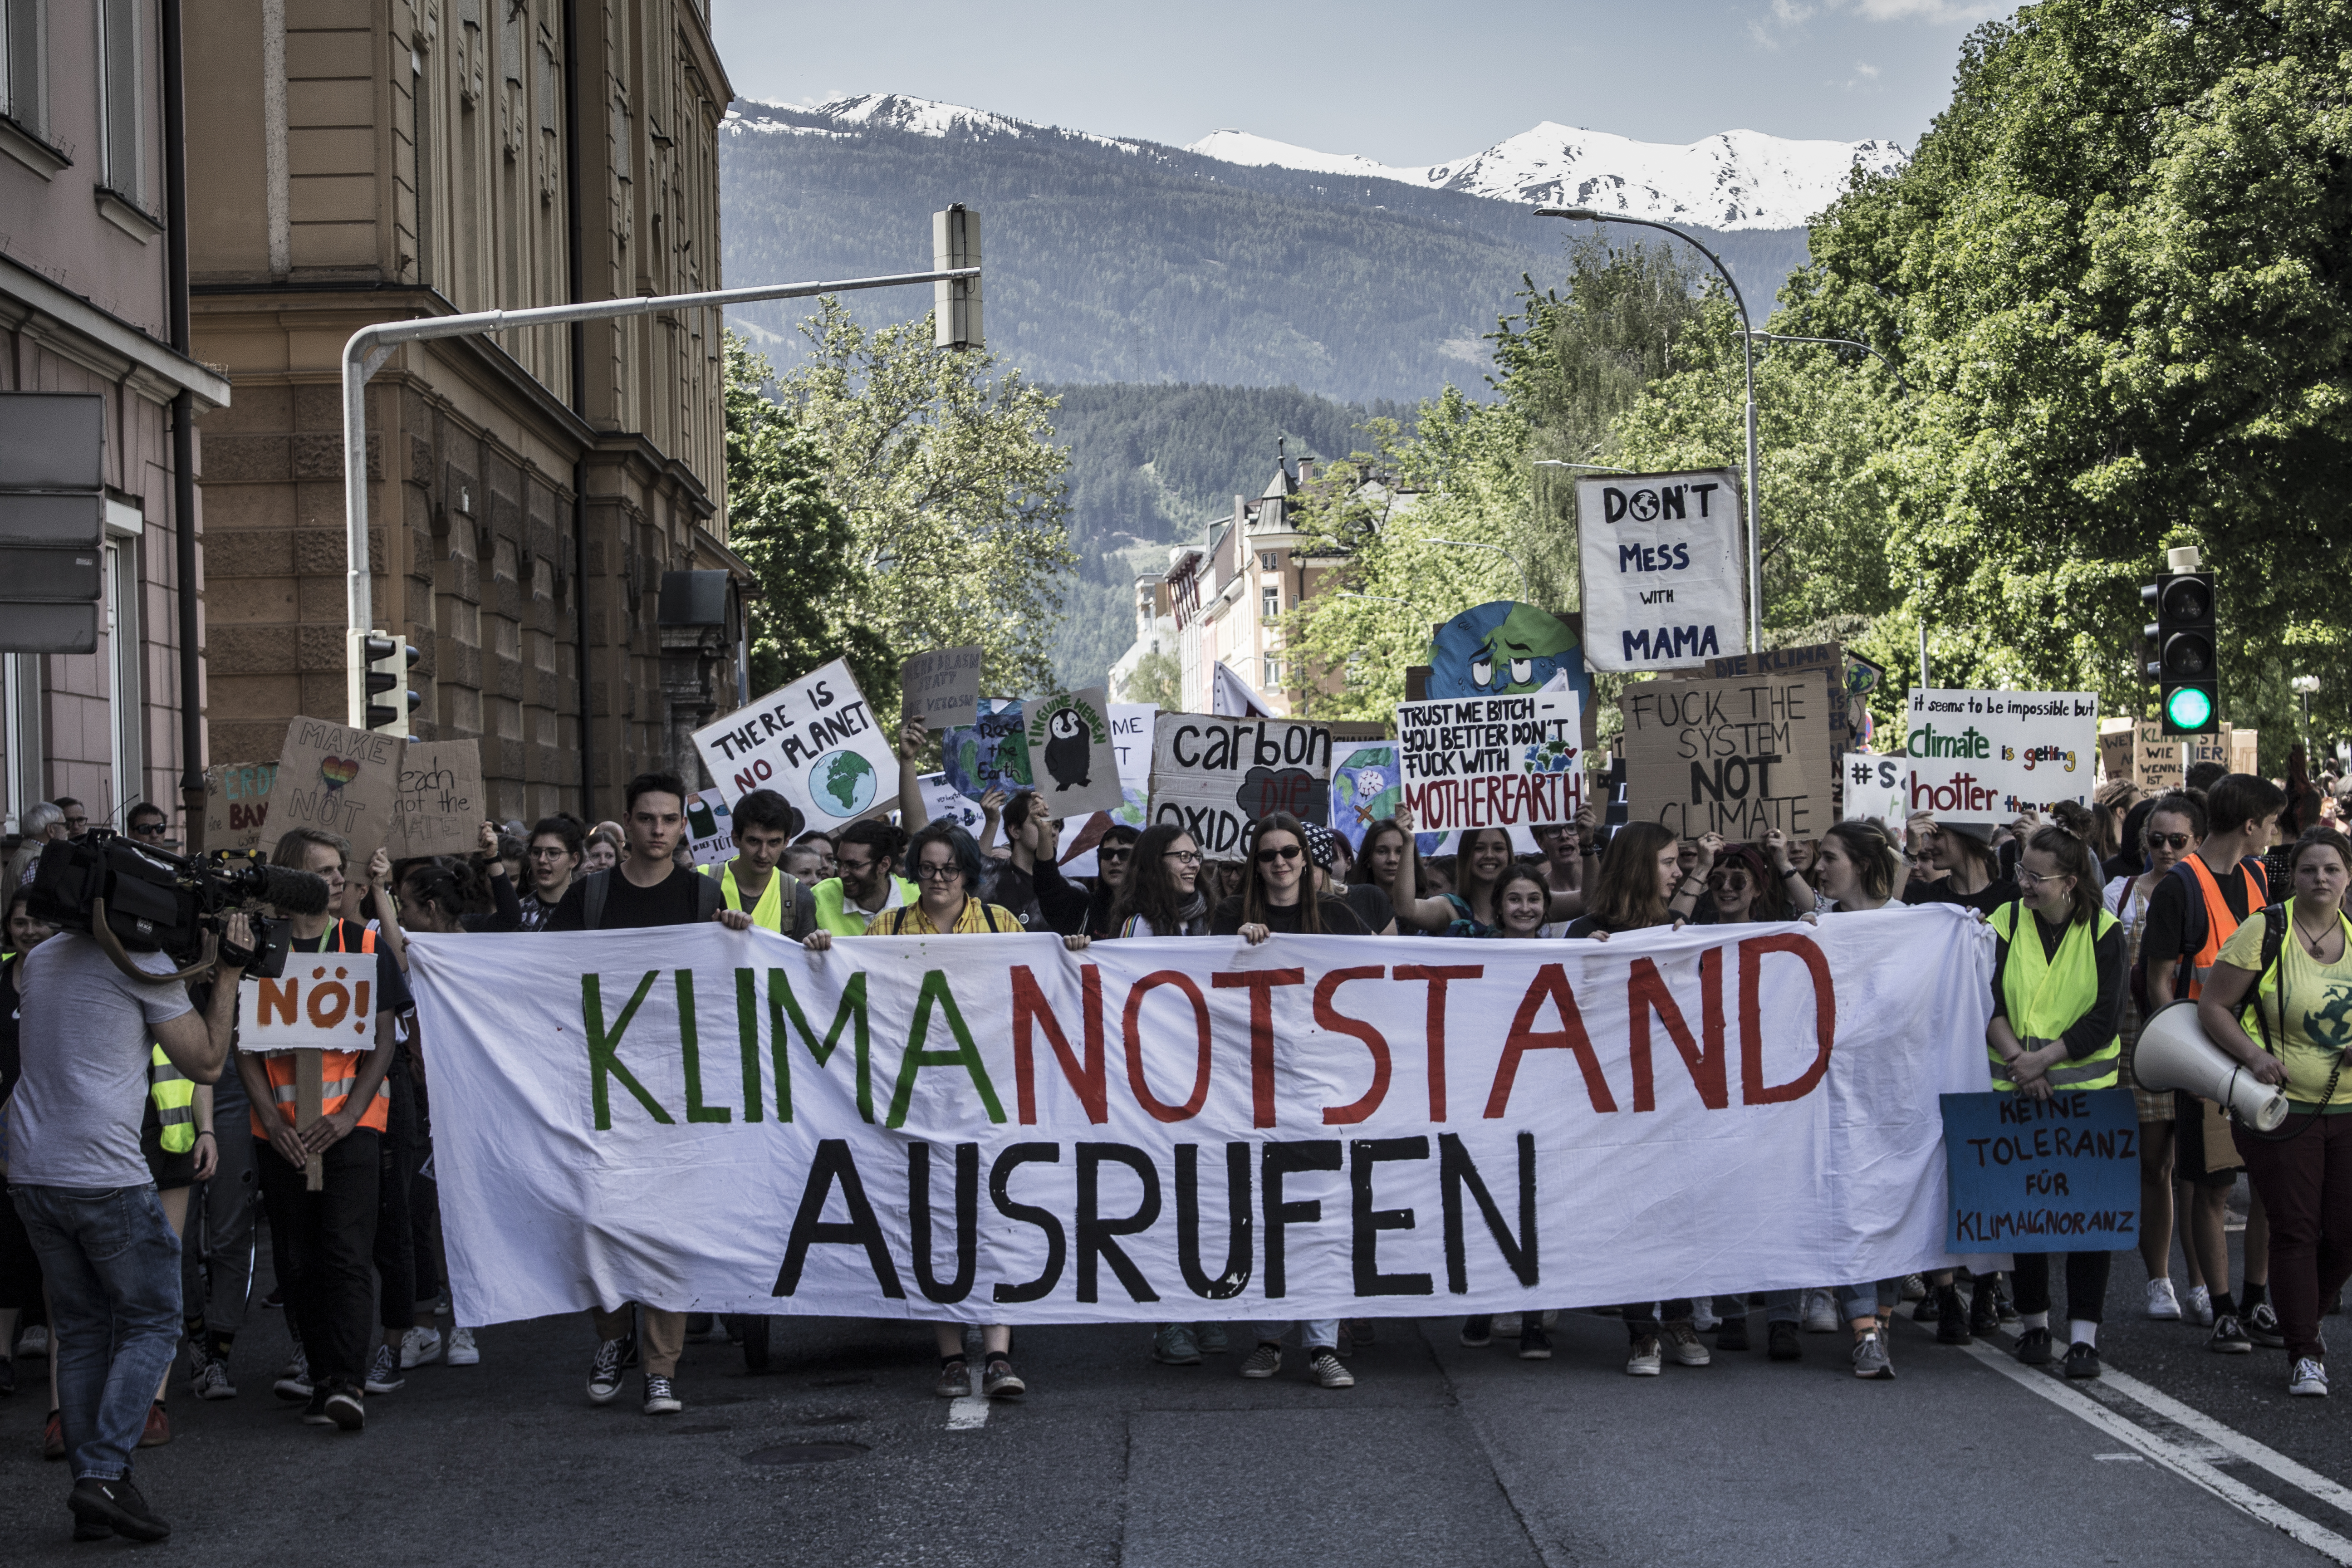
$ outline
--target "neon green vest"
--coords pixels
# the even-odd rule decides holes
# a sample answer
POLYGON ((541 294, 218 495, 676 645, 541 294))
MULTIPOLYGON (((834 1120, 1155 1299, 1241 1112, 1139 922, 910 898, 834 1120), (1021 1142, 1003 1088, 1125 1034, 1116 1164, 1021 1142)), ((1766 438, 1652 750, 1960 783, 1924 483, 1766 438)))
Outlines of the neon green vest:
MULTIPOLYGON (((787 909, 783 890, 793 880, 779 868, 772 871, 767 884, 751 913, 755 925, 782 934, 787 909)), ((730 910, 742 910, 741 895, 736 879, 736 861, 730 860, 720 877, 720 889, 725 907, 730 910)))
MULTIPOLYGON (((835 934, 862 935, 866 931, 869 916, 847 908, 844 884, 838 877, 815 883, 812 890, 814 900, 816 923, 821 928, 835 934)), ((892 880, 898 891, 898 900, 901 905, 912 904, 919 900, 919 890, 912 882, 893 876, 892 880)))
MULTIPOLYGON (((1988 922, 2010 944, 2002 978, 2007 1016, 2018 1037, 2054 1040, 2095 1005, 2098 990, 2095 949, 2098 939, 2117 923, 2113 914, 2102 909, 2095 924, 2077 921, 2069 924, 2054 957, 2046 955, 2038 932, 2019 933, 2020 928, 2038 918, 2025 911, 2021 903, 2013 900, 1993 912, 1988 922)), ((2117 1087, 2122 1045, 2118 1033, 2084 1058, 2061 1060, 2045 1076, 2054 1089, 2086 1090, 2117 1087)), ((1994 1090, 2013 1093, 2017 1086, 2003 1076, 2004 1063, 1989 1044, 1994 1090)))
POLYGON ((167 1152, 183 1153, 192 1150, 195 1134, 194 1108, 195 1084, 172 1064, 160 1044, 152 1049, 150 1072, 151 1092, 161 1127, 160 1144, 167 1152))

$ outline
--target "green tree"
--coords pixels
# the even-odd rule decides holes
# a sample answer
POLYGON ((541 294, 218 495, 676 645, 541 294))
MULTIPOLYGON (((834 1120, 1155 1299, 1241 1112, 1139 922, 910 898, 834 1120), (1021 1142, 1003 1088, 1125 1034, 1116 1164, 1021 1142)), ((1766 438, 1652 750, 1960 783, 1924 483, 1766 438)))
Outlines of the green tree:
POLYGON ((1156 704, 1162 711, 1182 711, 1183 706, 1181 692, 1181 660, 1174 652, 1163 648, 1146 653, 1138 660, 1119 692, 1115 695, 1118 701, 1156 704))
POLYGON ((929 647, 979 645, 983 650, 983 679, 996 691, 1041 690, 1054 685, 1047 650, 1063 575, 1076 560, 1066 542, 1063 479, 1066 455, 1051 445, 1054 400, 984 353, 936 350, 930 319, 867 330, 829 297, 803 328, 814 359, 777 379, 782 406, 824 456, 824 493, 846 519, 851 539, 847 566, 824 594, 829 625, 866 628, 898 660, 929 647))

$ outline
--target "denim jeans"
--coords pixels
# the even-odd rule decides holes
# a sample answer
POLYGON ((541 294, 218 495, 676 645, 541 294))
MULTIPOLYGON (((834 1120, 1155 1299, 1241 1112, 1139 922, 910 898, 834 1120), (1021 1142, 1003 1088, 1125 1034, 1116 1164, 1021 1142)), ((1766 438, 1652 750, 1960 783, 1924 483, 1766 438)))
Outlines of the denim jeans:
POLYGON ((180 1245, 151 1184, 118 1189, 87 1189, 38 1185, 11 1186, 10 1194, 42 1263, 49 1294, 62 1432, 75 1478, 126 1479, 158 1385, 175 1358, 180 1331, 180 1245))
MULTIPOLYGON (((1336 1349, 1338 1342, 1339 1319, 1298 1321, 1303 1343, 1309 1352, 1318 1349, 1336 1349)), ((1289 1321, 1257 1322, 1254 1326, 1257 1340, 1262 1342, 1278 1342, 1286 1337, 1292 1325, 1289 1321)))

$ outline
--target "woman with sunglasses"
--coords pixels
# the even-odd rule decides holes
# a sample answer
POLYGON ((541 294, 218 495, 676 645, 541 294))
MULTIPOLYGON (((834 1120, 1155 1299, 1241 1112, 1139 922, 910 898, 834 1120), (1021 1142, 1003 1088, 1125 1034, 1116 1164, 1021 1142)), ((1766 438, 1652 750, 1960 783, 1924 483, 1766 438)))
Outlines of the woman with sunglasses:
POLYGON ((1097 872, 1089 895, 1086 931, 1095 940, 1106 939, 1118 933, 1113 913, 1122 889, 1134 875, 1136 848, 1140 835, 1131 825, 1114 822, 1106 828, 1097 846, 1097 872))
POLYGON ((2139 1087, 2132 1069, 2137 1042, 2147 1006, 2138 960, 2153 894, 2180 859, 2202 839, 2203 812, 2194 800, 2179 794, 2158 797, 2147 816, 2139 844, 2125 848, 2145 858, 2146 871, 2117 876, 2106 883, 2102 901, 2123 927, 2126 965, 2129 974, 2120 1026, 2123 1052, 2118 1081, 2133 1090, 2139 1131, 2140 1256, 2148 1276, 2146 1315, 2153 1320, 2179 1321, 2183 1309, 2168 1272, 2175 1220, 2174 1184, 2174 1097, 2170 1090, 2152 1091, 2139 1087))

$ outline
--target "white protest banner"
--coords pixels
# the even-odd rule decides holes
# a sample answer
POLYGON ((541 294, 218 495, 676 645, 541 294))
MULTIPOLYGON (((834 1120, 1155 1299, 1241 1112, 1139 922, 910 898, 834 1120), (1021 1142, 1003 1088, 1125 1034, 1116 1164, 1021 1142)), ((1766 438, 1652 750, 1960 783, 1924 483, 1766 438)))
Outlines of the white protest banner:
POLYGON ((629 1300, 668 1310, 1027 1323, 1465 1313, 1807 1286, 1947 1268, 1940 1093, 1985 1091, 1991 937, 1963 910, 1935 908, 1836 915, 1813 925, 1705 927, 1622 934, 1612 941, 1465 944, 1426 938, 1129 939, 1072 954, 1045 934, 857 939, 816 954, 767 932, 703 925, 563 935, 411 936, 411 983, 436 1058, 435 1158, 459 1321, 488 1325, 629 1300))
POLYGON ((1119 776, 1107 692, 1100 687, 1031 700, 1025 706, 1027 748, 1035 777, 1034 786, 1059 818, 1117 810, 1126 804, 1119 776))
POLYGON ((1482 826, 1518 827, 1570 821, 1582 805, 1581 709, 1576 692, 1564 690, 1403 704, 1396 711, 1397 745, 1403 799, 1413 810, 1417 829, 1432 832, 1482 826))
POLYGON ((1748 652, 1743 537, 1738 476, 1730 469, 1579 479, 1577 489, 1584 657, 1593 669, 1606 671, 1652 670, 1696 666, 1710 658, 1748 652))
POLYGON ((1861 752, 1847 752, 1843 759, 1843 820, 1874 820, 1893 833, 1899 848, 1907 827, 1911 769, 1907 759, 1861 752))
POLYGON ((1834 819, 1829 763, 1826 683, 1816 674, 1801 671, 1785 675, 1761 674, 1735 679, 1654 681, 1627 687, 1620 698, 1631 817, 1659 822, 1683 837, 1717 832, 1732 841, 1759 841, 1774 826, 1797 838, 1817 837, 1834 819))
POLYGON ((811 828, 831 830, 887 806, 896 798, 898 763, 893 742, 879 725, 845 661, 836 660, 693 733, 693 740, 720 793, 730 804, 755 788, 772 788, 803 814, 811 828))
POLYGON ((311 828, 336 834, 351 842, 351 869, 357 871, 396 833, 393 813, 404 742, 398 736, 300 717, 290 721, 268 798, 268 808, 257 847, 268 854, 289 829, 311 828))
POLYGON ((1156 715, 1150 804, 1150 822, 1174 824, 1192 836, 1205 858, 1223 860, 1240 858, 1244 833, 1259 817, 1275 811, 1287 812, 1308 823, 1326 824, 1328 813, 1328 789, 1332 745, 1328 728, 1300 721, 1161 712, 1156 715))
POLYGON ((478 846, 479 825, 489 816, 477 739, 430 742, 407 741, 403 752, 393 806, 396 842, 393 846, 395 857, 471 854, 478 846))
POLYGON ((376 979, 376 956, 369 952, 289 952, 278 979, 248 979, 239 987, 237 1049, 262 1055, 295 1050, 367 1051, 373 1048, 375 1007, 372 996, 376 979))
POLYGON ((2026 692, 1912 688, 1905 752, 1913 765, 1911 808, 1949 821, 2006 824, 2029 809, 2045 816, 2058 800, 2091 803, 2098 755, 2097 696, 2089 692, 2026 692))
POLYGON ((277 772, 276 763, 217 763, 205 772, 207 795, 204 845, 207 852, 252 850, 258 847, 265 827, 269 795, 277 772))
POLYGON ((719 866, 731 859, 735 855, 730 805, 722 791, 714 789, 693 792, 687 800, 688 848, 692 861, 697 866, 719 866))
POLYGON ((975 646, 930 650, 907 660, 901 671, 904 716, 923 721, 935 734, 949 727, 973 723, 980 689, 982 648, 975 646))

